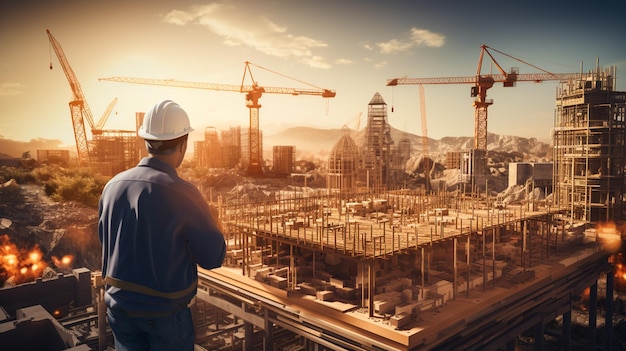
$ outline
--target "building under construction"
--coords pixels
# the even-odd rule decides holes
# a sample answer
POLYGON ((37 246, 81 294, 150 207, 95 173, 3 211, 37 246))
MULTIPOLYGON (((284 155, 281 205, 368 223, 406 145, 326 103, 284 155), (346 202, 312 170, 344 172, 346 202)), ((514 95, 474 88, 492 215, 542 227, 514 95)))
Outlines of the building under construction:
POLYGON ((365 129, 365 137, 361 149, 362 171, 361 179, 364 180, 366 187, 375 191, 389 188, 391 153, 391 146, 394 142, 391 138, 387 115, 387 105, 382 97, 379 93, 375 93, 368 105, 367 125, 365 129))
POLYGON ((139 147, 143 147, 143 142, 139 142, 136 131, 114 130, 105 130, 100 134, 94 134, 92 139, 89 143, 89 165, 92 170, 101 175, 108 176, 112 176, 120 172, 135 166, 140 158, 141 152, 139 147))
MULTIPOLYGON (((592 225, 596 223, 623 219, 625 113, 626 94, 614 92, 614 70, 596 71, 564 83, 558 93, 554 137, 554 200, 528 198, 509 204, 488 195, 467 197, 458 193, 420 189, 389 190, 389 171, 393 162, 385 102, 377 92, 368 105, 368 127, 361 151, 347 133, 335 145, 329 159, 328 189, 286 193, 269 200, 229 202, 220 197, 217 203, 228 246, 224 267, 209 271, 201 270, 194 314, 198 346, 208 350, 479 350, 514 349, 524 335, 531 335, 535 350, 542 350, 547 340, 554 340, 565 349, 573 349, 572 310, 584 290, 589 289, 589 334, 582 349, 612 348, 613 298, 616 266, 611 262, 622 241, 618 227, 592 225), (602 346, 596 336, 599 279, 606 281, 602 346), (361 173, 364 188, 355 185, 358 159, 362 158, 361 173)), ((67 349, 87 344, 103 350, 112 344, 103 315, 101 282, 97 272, 92 274, 93 302, 80 306, 82 313, 62 319, 62 325, 51 323, 65 337, 73 332, 66 331, 83 324, 99 327, 98 339, 56 338, 67 349)), ((25 326, 38 326, 33 311, 25 309, 19 291, 0 291, 0 301, 8 301, 18 317, 7 317, 1 325, 3 345, 13 345, 11 335, 26 340, 25 326)), ((84 290, 83 270, 74 278, 55 276, 27 287, 53 286, 53 278, 84 290)), ((69 303, 67 298, 51 303, 51 296, 37 296, 50 308, 69 303)))
POLYGON ((561 81, 556 98, 555 128, 552 133, 554 152, 554 200, 556 205, 569 208, 572 219, 582 220, 590 222, 607 222, 624 216, 626 164, 626 92, 615 91, 616 81, 616 71, 614 66, 604 70, 598 68, 582 76, 580 80, 561 81))

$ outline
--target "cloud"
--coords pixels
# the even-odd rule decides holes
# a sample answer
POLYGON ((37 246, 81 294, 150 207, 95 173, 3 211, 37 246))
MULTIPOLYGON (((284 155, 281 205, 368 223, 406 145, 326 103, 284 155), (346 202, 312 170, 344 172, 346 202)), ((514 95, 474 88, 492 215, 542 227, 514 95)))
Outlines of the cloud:
POLYGON ((184 26, 190 24, 200 25, 221 37, 224 44, 231 46, 247 46, 271 56, 287 59, 294 59, 309 66, 319 68, 330 68, 331 64, 322 56, 317 53, 317 49, 322 49, 328 46, 325 42, 314 38, 293 34, 289 32, 288 28, 255 13, 249 14, 231 5, 213 3, 213 4, 191 7, 189 11, 179 10, 173 10, 164 16, 163 21, 167 23, 184 26))
POLYGON ((375 43, 381 53, 387 54, 405 51, 417 46, 440 47, 445 44, 445 36, 441 34, 432 32, 424 29, 420 29, 413 27, 410 32, 410 37, 402 40, 396 39, 392 39, 386 42, 375 43))
POLYGON ((22 94, 24 86, 24 85, 20 83, 10 82, 0 83, 0 96, 13 96, 17 95, 22 94))
POLYGON ((336 64, 345 65, 356 63, 354 61, 349 59, 345 59, 341 58, 341 59, 334 60, 336 64))
POLYGON ((388 62, 386 61, 381 61, 377 63, 373 66, 376 68, 381 68, 387 66, 388 62))

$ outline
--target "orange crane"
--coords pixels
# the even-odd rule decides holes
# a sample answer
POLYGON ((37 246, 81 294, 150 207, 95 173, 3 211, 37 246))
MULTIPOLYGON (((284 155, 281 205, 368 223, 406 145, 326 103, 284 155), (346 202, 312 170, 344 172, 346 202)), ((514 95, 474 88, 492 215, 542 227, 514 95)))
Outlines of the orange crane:
POLYGON ((471 96, 476 98, 473 104, 475 108, 474 135, 474 148, 487 151, 487 111, 489 106, 493 104, 493 100, 487 98, 487 90, 493 86, 495 82, 502 82, 504 87, 513 87, 519 81, 539 82, 557 80, 561 81, 565 80, 580 79, 582 73, 551 73, 510 55, 482 44, 479 59, 477 72, 475 76, 455 77, 411 78, 395 78, 387 80, 387 86, 408 85, 443 84, 472 84, 471 91, 471 96), (518 69, 512 69, 508 73, 504 71, 489 51, 489 49, 494 51, 542 71, 542 73, 527 74, 519 74, 518 69), (482 74, 481 69, 485 52, 489 56, 501 74, 482 74))
POLYGON ((298 95, 310 95, 321 96, 324 98, 331 98, 336 96, 336 92, 326 89, 316 87, 308 83, 306 84, 316 89, 302 89, 282 87, 262 87, 254 80, 250 66, 253 65, 257 67, 285 77, 286 76, 246 61, 241 85, 221 84, 198 82, 183 81, 168 79, 135 78, 131 77, 117 77, 99 78, 101 80, 137 84, 154 85, 214 90, 219 91, 227 91, 245 93, 246 105, 249 109, 249 162, 247 173, 252 176, 258 176, 262 175, 262 153, 260 149, 259 116, 259 99, 264 93, 298 95), (248 73, 252 82, 252 85, 244 85, 248 73))
MULTIPOLYGON (((60 44, 54 37, 49 30, 46 30, 50 43, 67 78, 73 95, 73 100, 69 102, 70 109, 72 118, 72 122, 76 144, 79 164, 84 165, 90 163, 90 155, 89 146, 86 133, 84 120, 86 119, 91 128, 92 134, 102 134, 102 129, 113 108, 117 101, 117 98, 114 99, 103 114, 97 124, 94 123, 93 116, 88 104, 82 91, 81 86, 66 57, 66 56, 60 44)), ((52 62, 48 68, 53 69, 52 62)))

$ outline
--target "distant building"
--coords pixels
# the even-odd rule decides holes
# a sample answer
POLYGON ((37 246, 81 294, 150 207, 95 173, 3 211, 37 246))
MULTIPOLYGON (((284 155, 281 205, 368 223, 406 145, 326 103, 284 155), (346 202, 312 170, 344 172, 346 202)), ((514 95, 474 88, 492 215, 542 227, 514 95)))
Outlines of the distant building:
POLYGON ((444 165, 446 169, 460 169, 461 167, 461 151, 448 151, 446 154, 446 159, 445 157, 444 165))
POLYGON ((552 181, 553 164, 550 162, 532 163, 534 162, 511 162, 509 165, 508 187, 519 185, 524 185, 527 181, 532 180, 535 186, 540 188, 547 187, 551 187, 552 181))
POLYGON ((241 136, 241 127, 231 127, 229 130, 221 132, 222 160, 223 167, 227 169, 231 169, 237 167, 241 160, 242 155, 241 136))
POLYGON ((69 164, 70 158, 70 154, 69 150, 51 149, 43 149, 41 150, 37 150, 37 161, 41 163, 56 164, 60 164, 65 165, 69 164))
POLYGON ((361 176, 366 183, 366 186, 371 189, 384 189, 388 187, 390 167, 391 146, 393 143, 390 133, 390 128, 387 118, 387 105, 381 95, 377 91, 368 104, 368 112, 367 125, 365 129, 365 136, 364 143, 361 149, 361 158, 363 166, 363 173, 361 176))
POLYGON ((222 153, 221 146, 217 131, 214 127, 210 126, 205 128, 204 139, 203 141, 198 141, 194 143, 194 160, 197 166, 203 168, 222 168, 222 153))
POLYGON ((411 155, 411 141, 407 138, 402 138, 398 143, 396 148, 392 146, 391 151, 390 174, 390 182, 389 182, 392 187, 401 186, 402 182, 405 178, 406 174, 406 162, 410 159, 411 155))
POLYGON ((287 175, 293 172, 295 161, 295 146, 273 146, 273 156, 272 171, 276 174, 283 175, 287 175))
MULTIPOLYGON (((250 163, 250 128, 242 128, 241 131, 241 136, 240 140, 241 146, 241 165, 243 170, 248 170, 250 163)), ((259 150, 263 150, 263 134, 261 130, 259 130, 259 150)), ((260 162, 261 162, 261 168, 264 166, 262 156, 262 151, 260 154, 261 158, 260 162)))
POLYGON ((357 145, 350 136, 350 130, 344 126, 344 134, 335 144, 331 150, 328 160, 327 183, 327 188, 332 192, 348 193, 357 190, 358 171, 360 160, 359 150, 357 145))

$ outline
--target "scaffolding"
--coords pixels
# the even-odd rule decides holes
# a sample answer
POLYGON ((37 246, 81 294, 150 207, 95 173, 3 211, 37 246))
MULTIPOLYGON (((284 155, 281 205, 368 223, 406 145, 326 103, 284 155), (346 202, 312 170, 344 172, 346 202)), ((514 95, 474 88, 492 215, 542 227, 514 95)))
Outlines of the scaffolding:
POLYGON ((108 176, 112 176, 124 170, 134 167, 140 158, 140 152, 138 147, 136 131, 118 130, 107 130, 100 134, 94 135, 90 143, 90 164, 97 174, 108 176))
POLYGON ((607 222, 624 217, 625 156, 626 134, 626 92, 614 92, 616 73, 614 65, 602 71, 599 67, 586 74, 581 74, 580 79, 561 82, 557 91, 555 121, 555 127, 552 134, 554 149, 554 200, 556 205, 568 207, 572 220, 584 220, 592 223, 607 222))

